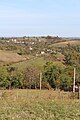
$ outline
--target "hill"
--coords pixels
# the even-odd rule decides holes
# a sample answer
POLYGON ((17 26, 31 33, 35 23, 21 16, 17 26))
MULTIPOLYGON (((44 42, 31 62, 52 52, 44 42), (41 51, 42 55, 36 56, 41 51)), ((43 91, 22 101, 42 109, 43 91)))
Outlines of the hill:
POLYGON ((8 64, 11 63, 15 63, 23 61, 27 60, 26 59, 25 57, 21 56, 16 53, 9 51, 0 50, 0 63, 4 63, 8 64))
POLYGON ((71 40, 67 41, 64 42, 63 40, 63 42, 55 43, 49 46, 54 47, 64 47, 68 45, 74 46, 79 45, 80 45, 80 41, 78 40, 71 40))

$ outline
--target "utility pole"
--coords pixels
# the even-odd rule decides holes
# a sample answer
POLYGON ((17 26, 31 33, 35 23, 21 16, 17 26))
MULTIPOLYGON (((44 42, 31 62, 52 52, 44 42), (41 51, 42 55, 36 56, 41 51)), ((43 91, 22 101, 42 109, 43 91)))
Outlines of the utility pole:
POLYGON ((75 94, 75 66, 74 68, 74 78, 73 87, 73 91, 75 94))
POLYGON ((41 91, 41 87, 42 83, 41 84, 42 80, 42 73, 40 73, 40 89, 41 91))

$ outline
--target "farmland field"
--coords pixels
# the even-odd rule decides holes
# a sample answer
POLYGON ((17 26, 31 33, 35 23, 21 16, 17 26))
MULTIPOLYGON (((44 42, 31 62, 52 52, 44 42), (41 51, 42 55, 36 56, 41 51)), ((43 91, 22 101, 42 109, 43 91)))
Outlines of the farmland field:
POLYGON ((20 90, 16 89, 18 90, 1 90, 0 93, 0 120, 80 120, 80 100, 76 99, 70 99, 71 93, 65 92, 58 92, 51 90, 27 90, 29 89, 20 90))
POLYGON ((78 40, 75 40, 71 41, 61 42, 50 45, 52 48, 52 46, 57 47, 63 47, 68 45, 69 44, 73 46, 78 45, 80 45, 80 41, 78 40))

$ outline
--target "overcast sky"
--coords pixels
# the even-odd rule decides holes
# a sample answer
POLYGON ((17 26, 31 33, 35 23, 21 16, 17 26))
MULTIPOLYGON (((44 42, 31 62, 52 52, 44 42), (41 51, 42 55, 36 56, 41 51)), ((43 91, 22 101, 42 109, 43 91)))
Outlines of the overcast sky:
POLYGON ((80 37, 80 0, 0 0, 0 37, 5 36, 3 37, 20 36, 25 36, 23 35, 30 36, 34 36, 49 35, 67 37, 80 37))

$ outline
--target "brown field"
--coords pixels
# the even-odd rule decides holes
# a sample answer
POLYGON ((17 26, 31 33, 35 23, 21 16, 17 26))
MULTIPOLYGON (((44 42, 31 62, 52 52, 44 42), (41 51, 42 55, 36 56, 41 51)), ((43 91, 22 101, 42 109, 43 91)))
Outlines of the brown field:
POLYGON ((24 57, 19 55, 16 53, 10 51, 6 51, 0 50, 0 62, 7 63, 17 63, 15 62, 25 61, 27 59, 25 58, 24 57))
POLYGON ((74 41, 71 40, 69 41, 56 43, 49 46, 53 47, 51 46, 58 47, 63 47, 68 45, 69 44, 75 46, 76 45, 80 45, 80 40, 72 40, 74 41))

